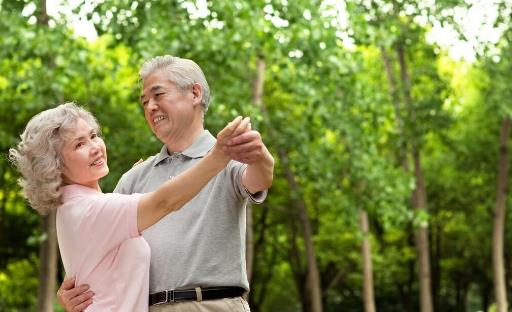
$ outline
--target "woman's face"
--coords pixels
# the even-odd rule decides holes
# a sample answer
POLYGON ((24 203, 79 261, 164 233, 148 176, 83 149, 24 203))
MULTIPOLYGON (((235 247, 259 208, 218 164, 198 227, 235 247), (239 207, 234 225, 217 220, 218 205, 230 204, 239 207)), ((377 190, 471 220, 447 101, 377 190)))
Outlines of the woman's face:
POLYGON ((64 163, 63 174, 65 184, 78 184, 99 190, 98 180, 107 175, 109 171, 107 164, 107 158, 106 147, 103 140, 97 134, 93 127, 82 119, 78 119, 74 128, 70 129, 62 150, 62 156, 64 163))

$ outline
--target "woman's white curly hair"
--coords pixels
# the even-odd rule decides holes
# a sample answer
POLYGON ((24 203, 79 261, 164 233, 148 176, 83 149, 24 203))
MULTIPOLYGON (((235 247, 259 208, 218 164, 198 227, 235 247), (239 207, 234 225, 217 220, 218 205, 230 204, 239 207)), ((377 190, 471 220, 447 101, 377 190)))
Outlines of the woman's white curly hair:
POLYGON ((41 112, 36 115, 28 122, 24 132, 20 135, 21 140, 16 148, 9 149, 9 159, 23 176, 18 181, 29 204, 42 215, 46 215, 51 209, 58 207, 61 203, 61 194, 59 189, 63 184, 62 172, 63 166, 63 160, 61 154, 62 148, 70 129, 74 127, 78 119, 82 119, 89 124, 99 133, 99 126, 93 115, 84 109, 71 102, 41 112))

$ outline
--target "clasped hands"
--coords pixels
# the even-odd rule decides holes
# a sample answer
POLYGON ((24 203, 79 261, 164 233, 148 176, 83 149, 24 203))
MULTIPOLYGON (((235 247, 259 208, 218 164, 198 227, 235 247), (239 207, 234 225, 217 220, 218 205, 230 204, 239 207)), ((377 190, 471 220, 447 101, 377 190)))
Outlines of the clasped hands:
POLYGON ((225 156, 237 161, 248 164, 252 164, 260 160, 263 156, 263 149, 264 145, 260 133, 257 131, 252 129, 251 123, 249 117, 242 118, 240 115, 232 121, 222 130, 221 130, 217 136, 217 143, 215 148, 223 150, 225 156))

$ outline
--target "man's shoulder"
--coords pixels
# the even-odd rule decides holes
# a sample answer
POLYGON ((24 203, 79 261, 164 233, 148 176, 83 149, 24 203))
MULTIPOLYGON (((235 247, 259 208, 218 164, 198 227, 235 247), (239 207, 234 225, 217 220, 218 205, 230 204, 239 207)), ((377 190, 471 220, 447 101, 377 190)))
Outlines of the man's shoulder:
POLYGON ((135 165, 123 174, 123 177, 130 177, 139 176, 147 172, 153 167, 156 165, 157 158, 158 154, 157 154, 147 158, 147 159, 140 163, 135 165))
POLYGON ((146 172, 150 169, 154 167, 156 164, 158 154, 154 154, 156 155, 150 156, 142 162, 138 164, 135 165, 123 174, 133 175, 137 175, 146 172))

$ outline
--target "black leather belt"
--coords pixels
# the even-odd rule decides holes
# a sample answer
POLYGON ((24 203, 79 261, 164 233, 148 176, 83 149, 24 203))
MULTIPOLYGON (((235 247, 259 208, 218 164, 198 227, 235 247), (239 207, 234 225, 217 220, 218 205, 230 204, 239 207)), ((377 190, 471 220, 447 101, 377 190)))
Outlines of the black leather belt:
MULTIPOLYGON (((149 295, 149 305, 156 305, 182 301, 197 300, 197 294, 195 289, 190 289, 176 290, 167 290, 155 293, 149 295)), ((237 297, 242 296, 246 289, 239 287, 208 287, 206 288, 200 288, 202 296, 202 300, 212 300, 217 299, 237 297)))

